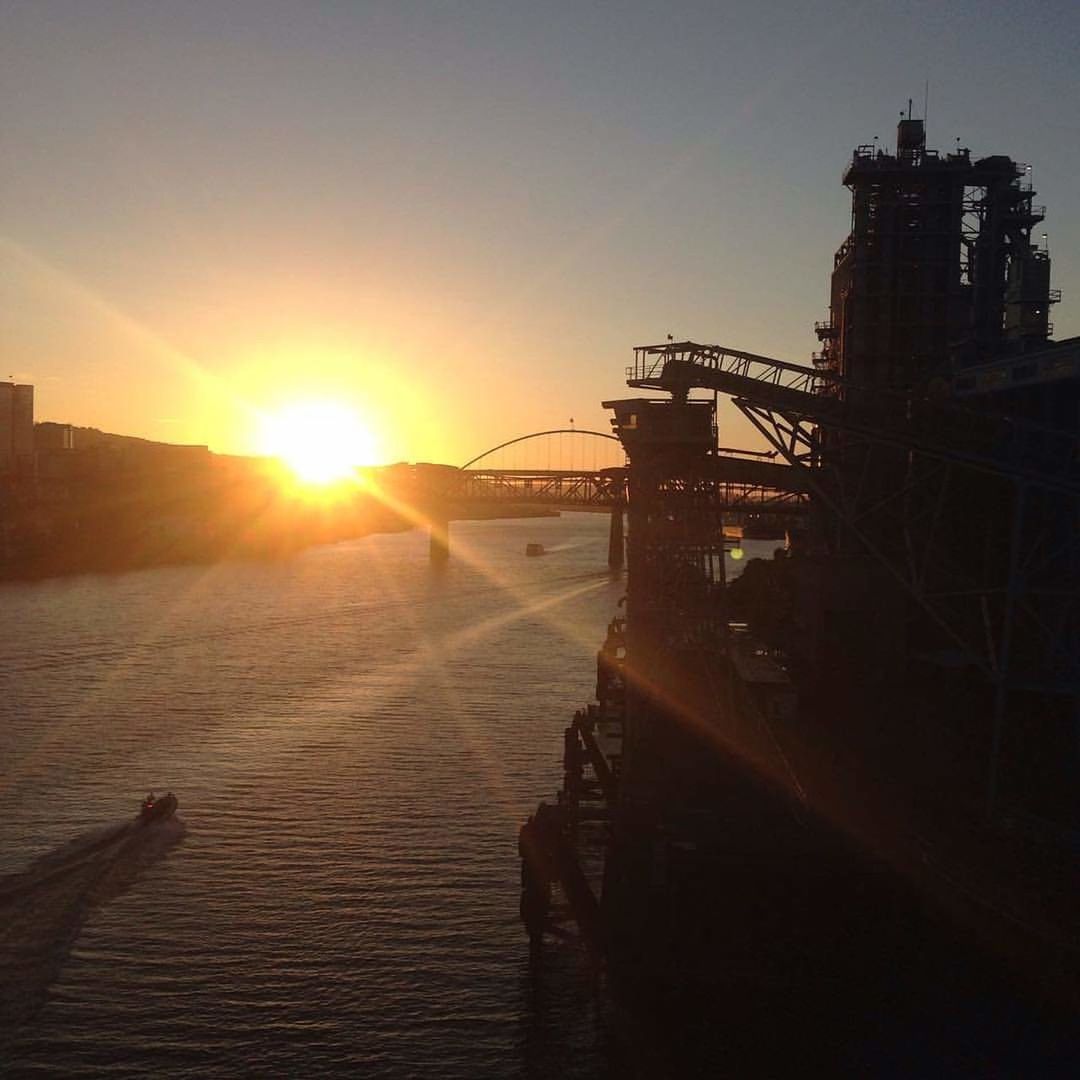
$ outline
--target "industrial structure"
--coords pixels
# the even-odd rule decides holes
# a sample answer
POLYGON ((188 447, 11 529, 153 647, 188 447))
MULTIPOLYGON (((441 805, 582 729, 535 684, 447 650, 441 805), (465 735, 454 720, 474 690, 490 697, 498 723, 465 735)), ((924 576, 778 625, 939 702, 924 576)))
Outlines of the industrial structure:
POLYGON ((842 177, 852 193, 852 229, 834 257, 829 320, 815 326, 823 350, 814 359, 822 368, 862 384, 915 387, 962 367, 1008 353, 1024 353, 1043 346, 1052 330, 1048 309, 1061 295, 1050 287, 1049 251, 1032 241, 1032 231, 1045 215, 1045 207, 1035 204, 1029 167, 997 154, 973 161, 966 147, 944 155, 926 148, 924 120, 912 118, 910 114, 899 122, 895 154, 871 145, 858 146, 842 177))
POLYGON ((808 367, 725 347, 670 341, 637 349, 628 385, 668 396, 607 402, 628 455, 628 575, 625 619, 615 623, 598 660, 597 703, 578 713, 567 733, 564 790, 522 827, 523 915, 535 943, 543 939, 545 900, 559 883, 592 946, 623 981, 662 986, 684 1016, 719 988, 764 1008, 790 1032, 797 1012, 812 1042, 823 1034, 806 1009, 866 1034, 901 1002, 964 1002, 997 995, 1040 1017, 1080 1006, 1077 847, 1080 817, 1080 340, 1051 341, 1049 255, 1031 236, 1044 211, 1034 204, 1028 169, 1005 157, 927 151, 923 124, 909 109, 899 124, 896 151, 859 146, 843 175, 852 193, 852 230, 833 260, 830 319, 815 328, 823 347, 808 367), (722 489, 714 410, 715 394, 726 394, 780 457, 772 484, 809 495, 809 515, 782 557, 762 566, 741 590, 725 587, 722 489), (602 868, 581 900, 586 834, 602 849, 602 868), (602 838, 588 832, 597 817, 608 823, 602 838))

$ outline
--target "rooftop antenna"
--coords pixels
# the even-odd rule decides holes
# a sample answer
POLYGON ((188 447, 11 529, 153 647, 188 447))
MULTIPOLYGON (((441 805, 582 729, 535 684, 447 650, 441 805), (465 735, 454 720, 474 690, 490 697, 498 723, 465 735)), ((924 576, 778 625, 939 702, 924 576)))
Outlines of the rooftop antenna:
POLYGON ((929 81, 928 79, 924 81, 924 114, 923 116, 924 126, 927 124, 928 116, 929 81))

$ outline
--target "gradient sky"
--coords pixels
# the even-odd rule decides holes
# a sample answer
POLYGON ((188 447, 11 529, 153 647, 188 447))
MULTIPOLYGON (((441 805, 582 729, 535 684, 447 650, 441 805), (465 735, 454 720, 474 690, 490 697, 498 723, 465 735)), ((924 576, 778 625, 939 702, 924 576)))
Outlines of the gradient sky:
MULTIPOLYGON (((806 362, 816 345, 811 324, 825 315, 832 254, 849 227, 849 198, 839 179, 852 147, 878 136, 891 148, 898 111, 930 81, 928 145, 1010 155, 1031 164, 1064 302, 1052 312, 1058 338, 1080 333, 1080 5, 1073 3, 630 3, 199 2, 0 0, 0 340, 8 375, 37 384, 37 416, 237 453, 253 450, 254 417, 295 398, 336 397, 360 410, 381 440, 383 458, 458 462, 514 434, 566 424, 607 428, 601 398, 620 396, 631 347, 673 334, 806 362)), ((723 442, 743 436, 725 411, 723 442)))

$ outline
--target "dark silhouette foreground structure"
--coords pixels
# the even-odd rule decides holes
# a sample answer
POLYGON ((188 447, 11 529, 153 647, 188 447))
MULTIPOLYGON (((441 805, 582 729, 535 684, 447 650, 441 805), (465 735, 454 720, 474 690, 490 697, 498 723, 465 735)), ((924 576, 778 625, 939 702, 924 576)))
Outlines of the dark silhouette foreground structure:
POLYGON ((895 153, 859 146, 843 176, 853 195, 852 231, 834 258, 830 319, 816 327, 823 346, 811 368, 721 346, 673 341, 637 349, 628 385, 667 396, 607 402, 628 455, 628 580, 625 619, 614 622, 598 658, 597 699, 566 729, 564 788, 522 828, 523 918, 537 948, 564 900, 630 1013, 656 1022, 637 1027, 658 1068, 821 1066, 876 1075, 982 1075, 989 1071, 1041 1073, 1080 1063, 1075 1017, 1080 1009, 1077 849, 1080 719, 1080 340, 1051 342, 1049 255, 1030 238, 1044 211, 1034 204, 1027 169, 1008 158, 933 153, 911 112, 900 122, 895 153), (775 450, 794 491, 808 493, 809 515, 782 556, 756 567, 739 591, 724 588, 723 493, 712 400, 693 397, 695 389, 727 394, 775 450))

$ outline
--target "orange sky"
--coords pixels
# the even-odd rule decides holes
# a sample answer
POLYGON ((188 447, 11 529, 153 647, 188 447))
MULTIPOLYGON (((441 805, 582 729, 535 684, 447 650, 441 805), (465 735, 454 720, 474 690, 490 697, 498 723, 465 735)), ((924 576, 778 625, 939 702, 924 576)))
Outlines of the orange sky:
MULTIPOLYGON (((1055 282, 1067 299, 1053 314, 1058 338, 1080 331, 1080 223, 1073 184, 1080 167, 1073 106, 1080 92, 1072 45, 1080 33, 1075 6, 1017 21, 1003 5, 906 7, 844 4, 624 5, 617 20, 599 6, 488 4, 304 5, 228 2, 216 5, 57 4, 5 4, 0 31, 0 135, 6 160, 0 187, 0 331, 9 375, 35 383, 38 417, 232 452, 256 452, 260 417, 298 399, 337 399, 365 419, 383 460, 461 461, 520 433, 568 425, 606 429, 601 399, 620 396, 632 346, 676 335, 805 362, 816 345, 811 325, 825 316, 831 255, 846 233, 850 211, 839 173, 853 146, 879 135, 888 146, 899 108, 932 81, 928 143, 950 150, 958 134, 976 155, 1001 152, 1032 163, 1040 202, 1047 202, 1055 282), (1011 56, 1039 57, 1017 81, 1011 56)), ((729 405, 721 412, 721 442, 758 445, 729 405)))

